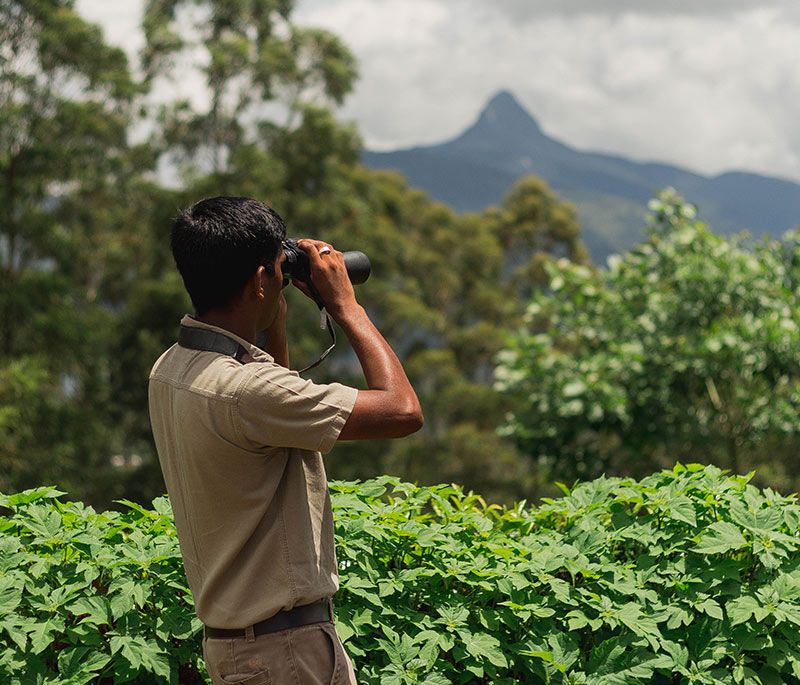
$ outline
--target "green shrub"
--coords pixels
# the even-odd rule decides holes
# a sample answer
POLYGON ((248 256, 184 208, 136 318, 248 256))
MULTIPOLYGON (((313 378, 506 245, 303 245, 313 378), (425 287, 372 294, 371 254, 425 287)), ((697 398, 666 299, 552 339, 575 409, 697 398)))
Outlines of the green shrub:
MULTIPOLYGON (((387 477, 365 482, 332 484, 342 588, 337 597, 338 627, 363 683, 589 683, 800 683, 800 574, 798 553, 800 512, 796 499, 748 486, 749 477, 728 477, 715 467, 679 466, 640 480, 599 478, 537 507, 499 508, 453 486, 419 487, 387 477)), ((126 512, 97 514, 77 503, 61 503, 52 489, 40 489, 0 499, 13 513, 0 523, 0 682, 192 682, 204 677, 199 648, 200 624, 194 619, 166 499, 155 500, 153 512, 129 503, 126 512)))
POLYGON ((127 501, 125 513, 110 511, 99 514, 80 503, 58 501, 59 492, 51 487, 0 497, 0 504, 13 510, 13 515, 0 521, 0 683, 109 683, 202 682, 201 625, 195 616, 183 569, 168 499, 157 498, 151 511, 127 501))

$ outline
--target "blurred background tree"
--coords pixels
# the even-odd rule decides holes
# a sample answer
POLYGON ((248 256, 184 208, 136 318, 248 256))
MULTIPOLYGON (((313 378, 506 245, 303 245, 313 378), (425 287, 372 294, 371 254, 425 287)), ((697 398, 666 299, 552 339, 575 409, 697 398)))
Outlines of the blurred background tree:
POLYGON ((135 99, 142 89, 131 76, 124 52, 105 43, 99 28, 83 21, 64 0, 8 1, 0 4, 0 288, 0 446, 0 488, 7 490, 29 487, 43 480, 73 484, 82 495, 97 487, 110 472, 108 454, 118 447, 121 437, 110 423, 106 409, 113 393, 106 381, 109 369, 105 343, 113 318, 103 301, 102 289, 114 276, 120 246, 131 229, 119 192, 147 161, 147 156, 129 145, 127 135, 135 99), (87 213, 74 210, 91 201, 91 221, 87 213))
POLYGON ((514 397, 516 406, 504 430, 531 460, 538 474, 540 494, 551 479, 590 479, 602 473, 640 476, 679 461, 714 463, 740 473, 756 469, 760 482, 796 489, 800 470, 794 458, 800 447, 800 359, 800 231, 754 245, 716 236, 696 218, 696 209, 669 189, 650 204, 652 214, 649 240, 610 264, 609 270, 595 270, 564 261, 552 265, 550 288, 538 291, 528 306, 525 325, 501 355, 496 387, 514 397))

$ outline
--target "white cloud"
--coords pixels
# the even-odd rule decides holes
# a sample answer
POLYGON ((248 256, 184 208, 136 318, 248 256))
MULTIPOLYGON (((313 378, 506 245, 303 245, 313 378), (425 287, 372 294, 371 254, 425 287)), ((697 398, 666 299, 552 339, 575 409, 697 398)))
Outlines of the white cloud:
MULTIPOLYGON (((628 13, 657 16, 707 16, 724 14, 729 15, 734 12, 743 10, 747 11, 753 8, 753 0, 661 0, 657 2, 637 0, 605 0, 601 2, 594 0, 493 0, 491 8, 517 20, 548 15, 575 16, 580 14, 584 15, 613 16, 628 13)), ((760 0, 759 6, 789 10, 795 6, 794 0, 760 0)), ((472 0, 472 3, 483 5, 486 0, 472 0)))
POLYGON ((315 9, 304 10, 304 3, 299 2, 294 18, 300 22, 325 26, 346 39, 350 48, 357 51, 368 50, 404 50, 427 49, 435 40, 435 33, 441 23, 449 19, 447 8, 436 0, 349 0, 339 0, 338 2, 322 4, 315 9))
MULTIPOLYGON (((735 168, 800 179, 800 141, 795 104, 800 97, 800 71, 797 67, 797 46, 800 41, 800 9, 794 0, 668 0, 652 3, 635 0, 498 0, 298 0, 294 18, 300 24, 327 27, 342 37, 359 59, 361 78, 339 115, 357 122, 369 147, 382 149, 443 141, 458 134, 475 119, 484 102, 499 89, 510 89, 539 121, 546 132, 576 147, 611 152, 642 159, 672 162, 710 174, 735 168)), ((78 0, 78 8, 109 26, 109 39, 135 48, 141 0, 112 4, 101 0, 78 0)))
MULTIPOLYGON (((540 122, 545 131, 576 147, 619 153, 642 159, 672 162, 712 174, 736 167, 800 179, 800 159, 791 111, 800 93, 800 71, 795 67, 800 26, 788 20, 779 0, 744 11, 752 3, 721 1, 694 17, 688 3, 677 3, 676 12, 656 15, 630 11, 631 2, 617 2, 618 12, 503 12, 503 5, 454 4, 425 2, 418 33, 401 42, 396 39, 398 5, 393 2, 370 2, 369 20, 353 13, 335 27, 359 56, 362 78, 342 114, 358 120, 368 145, 379 149, 434 142, 454 136, 472 121, 487 98, 502 87, 512 90, 540 122), (446 18, 430 9, 433 3, 450 12, 446 18)), ((318 10, 308 4, 303 20, 323 25, 343 7, 360 4, 357 0, 341 0, 318 10)), ((516 9, 542 5, 527 2, 516 9)), ((668 10, 676 2, 659 4, 668 10)))

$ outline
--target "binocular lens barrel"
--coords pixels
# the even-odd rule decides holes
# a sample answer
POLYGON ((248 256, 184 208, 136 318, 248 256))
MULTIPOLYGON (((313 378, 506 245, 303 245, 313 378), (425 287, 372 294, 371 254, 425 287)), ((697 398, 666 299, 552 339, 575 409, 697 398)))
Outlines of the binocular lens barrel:
POLYGON ((345 265, 350 281, 354 284, 362 284, 369 278, 371 271, 371 264, 367 255, 360 251, 345 251, 343 255, 345 265))

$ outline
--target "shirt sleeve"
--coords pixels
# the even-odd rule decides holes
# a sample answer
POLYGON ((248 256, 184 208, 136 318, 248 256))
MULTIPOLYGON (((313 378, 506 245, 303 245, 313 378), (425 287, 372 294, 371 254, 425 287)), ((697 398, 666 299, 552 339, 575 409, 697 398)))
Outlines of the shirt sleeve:
POLYGON ((319 384, 302 378, 295 372, 273 363, 262 365, 243 385, 236 407, 238 415, 237 425, 242 438, 254 448, 267 446, 296 448, 327 453, 332 449, 355 403, 358 389, 337 383, 319 384))

